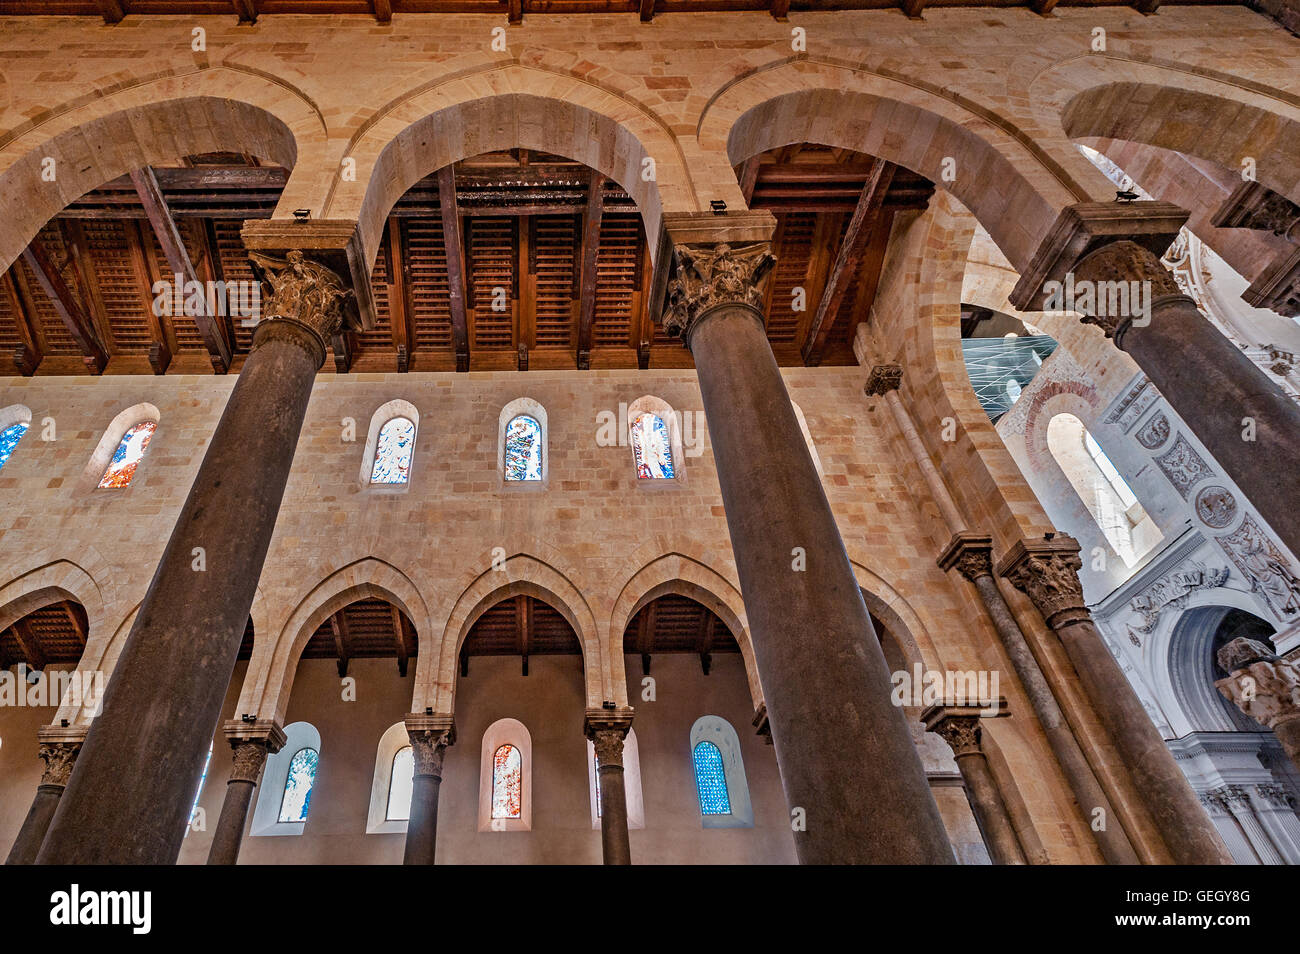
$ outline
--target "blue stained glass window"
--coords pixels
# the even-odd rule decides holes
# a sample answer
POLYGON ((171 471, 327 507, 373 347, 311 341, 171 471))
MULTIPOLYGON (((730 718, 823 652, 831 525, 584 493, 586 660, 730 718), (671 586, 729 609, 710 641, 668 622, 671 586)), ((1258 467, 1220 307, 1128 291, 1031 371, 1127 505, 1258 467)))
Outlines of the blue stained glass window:
POLYGON ((721 753, 717 746, 707 741, 701 741, 693 749, 693 758, 695 775, 702 815, 731 815, 731 809, 724 766, 721 753))
POLYGON ((672 479, 675 475, 670 441, 666 425, 662 418, 650 412, 644 412, 636 417, 630 424, 631 438, 638 479, 672 479))
POLYGON ((156 422, 147 421, 135 425, 124 434, 110 461, 98 485, 99 488, 123 488, 130 484, 156 429, 156 422))
MULTIPOLYGON (((191 826, 193 823, 194 817, 198 810, 198 804, 210 765, 213 749, 212 743, 210 743, 209 751, 206 758, 194 800, 191 813, 191 826)), ((189 828, 186 833, 188 836, 189 828)))
POLYGON ((394 417, 382 426, 378 437, 371 478, 371 483, 402 484, 408 482, 415 436, 415 424, 405 417, 394 417))
POLYGON ((0 432, 0 468, 7 462, 19 441, 29 428, 27 423, 17 423, 0 432))
POLYGON ((506 428, 504 462, 505 470, 505 479, 509 481, 529 481, 542 479, 542 451, 541 428, 537 420, 527 415, 518 415, 509 422, 506 428))
POLYGON ((296 753, 290 762, 278 821, 284 823, 304 823, 308 814, 314 780, 318 764, 319 754, 314 748, 303 748, 296 753))

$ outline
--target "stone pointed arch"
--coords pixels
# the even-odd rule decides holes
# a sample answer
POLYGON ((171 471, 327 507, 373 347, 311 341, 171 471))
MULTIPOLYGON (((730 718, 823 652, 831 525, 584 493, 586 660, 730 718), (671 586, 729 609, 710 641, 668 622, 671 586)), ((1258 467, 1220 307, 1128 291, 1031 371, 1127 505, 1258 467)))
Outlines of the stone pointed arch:
POLYGON ((748 74, 727 87, 710 102, 697 129, 703 151, 724 151, 733 165, 774 147, 803 142, 846 148, 883 158, 923 175, 947 189, 968 206, 1013 263, 1025 267, 1063 208, 1073 203, 1109 197, 1108 182, 1084 160, 1060 148, 1049 154, 1033 137, 994 111, 912 78, 895 78, 853 67, 802 59, 748 74))
MULTIPOLYGON (((293 86, 240 66, 224 65, 124 79, 110 89, 91 92, 74 101, 47 108, 0 140, 0 207, 11 210, 0 238, 0 271, 9 267, 44 224, 81 195, 137 168, 194 153, 241 150, 291 169, 301 163, 317 172, 323 165, 333 169, 336 163, 329 159, 324 118, 318 107, 293 86), (42 179, 42 163, 52 158, 57 177, 51 182, 42 179)), ((311 195, 311 174, 290 179, 281 200, 286 208, 321 206, 311 195)))
POLYGON ((522 550, 517 550, 500 561, 495 561, 476 575, 461 592, 442 628, 440 643, 429 645, 429 663, 424 663, 424 642, 417 672, 413 712, 429 707, 440 713, 454 712, 458 653, 473 624, 491 606, 512 596, 527 595, 544 601, 558 611, 573 628, 582 649, 586 706, 597 708, 612 695, 611 677, 602 648, 595 617, 587 601, 568 575, 550 563, 522 550))
POLYGON ((669 552, 650 560, 629 576, 617 596, 610 614, 609 639, 611 665, 617 702, 627 704, 625 669, 623 665, 623 634, 629 622, 649 602, 668 593, 689 597, 715 613, 728 627, 740 647, 752 701, 756 710, 764 698, 742 598, 738 589, 725 578, 700 561, 679 552, 669 552))
MULTIPOLYGON (((418 587, 402 570, 385 561, 372 557, 366 557, 339 568, 315 585, 296 605, 289 617, 272 638, 268 623, 267 639, 256 639, 239 700, 239 711, 283 723, 298 662, 305 646, 316 629, 335 612, 360 599, 375 598, 386 600, 401 609, 415 627, 421 649, 427 646, 426 637, 432 626, 426 602, 418 587)), ((421 670, 430 664, 422 651, 416 658, 416 681, 418 685, 421 670)), ((256 634, 258 616, 255 612, 254 623, 256 634)))
POLYGON ((927 670, 944 670, 944 662, 919 615, 896 589, 881 576, 857 561, 851 560, 851 565, 869 611, 887 627, 897 643, 909 667, 919 663, 927 670))
POLYGON ((346 153, 357 161, 356 182, 334 182, 326 208, 329 218, 357 219, 367 262, 373 266, 386 217, 399 198, 420 179, 452 163, 485 152, 521 146, 560 155, 585 163, 619 184, 633 198, 642 215, 653 256, 663 211, 696 211, 700 206, 684 154, 668 122, 630 97, 566 73, 512 63, 463 75, 405 94, 380 109, 353 138, 346 153))

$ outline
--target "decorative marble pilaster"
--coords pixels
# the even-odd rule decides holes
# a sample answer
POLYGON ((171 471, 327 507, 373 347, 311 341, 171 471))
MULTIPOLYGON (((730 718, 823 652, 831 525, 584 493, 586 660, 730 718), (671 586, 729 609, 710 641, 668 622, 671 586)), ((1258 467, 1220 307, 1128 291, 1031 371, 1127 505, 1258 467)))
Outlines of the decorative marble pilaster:
POLYGON ((456 736, 454 718, 451 714, 413 714, 406 716, 405 724, 412 747, 414 767, 411 802, 405 842, 403 865, 432 865, 435 861, 439 795, 446 747, 455 743, 456 736))
POLYGON ((34 863, 51 821, 68 781, 83 743, 85 732, 85 726, 69 727, 50 725, 38 730, 39 756, 44 764, 44 769, 33 800, 5 863, 17 865, 34 863))
POLYGON ((599 788, 603 859, 605 865, 627 865, 631 864, 623 757, 624 740, 631 726, 632 710, 629 706, 618 709, 587 709, 583 733, 592 742, 596 757, 599 788))
POLYGON ((1169 857, 1179 864, 1219 864, 1232 862, 1229 853, 1111 652, 1104 643, 1085 604, 1078 572, 1081 567, 1078 542, 1065 534, 1046 534, 1041 541, 1019 541, 1000 561, 996 571, 1028 596, 1060 641, 1122 762, 1127 778, 1145 808, 1149 824, 1167 848, 1169 857))
MULTIPOLYGON (((100 715, 95 719, 41 849, 41 864, 172 864, 177 859, 186 830, 195 789, 218 721, 274 529, 317 372, 325 358, 325 343, 355 305, 354 294, 336 271, 312 260, 308 251, 259 248, 253 253, 270 289, 251 348, 224 408, 108 684, 100 715), (198 547, 219 572, 195 573, 192 564, 198 547)), ((310 240, 312 227, 278 222, 276 229, 310 240)))
POLYGON ((1215 686, 1224 697, 1249 717, 1272 730, 1293 763, 1300 771, 1300 665, 1277 656, 1265 643, 1239 636, 1218 650, 1218 664, 1231 675, 1216 682, 1215 686))
POLYGON ((802 810, 808 825, 794 835, 796 854, 803 863, 953 863, 952 850, 901 710, 889 703, 890 676, 821 481, 810 456, 762 323, 760 283, 771 263, 769 244, 776 222, 769 213, 665 215, 665 228, 678 253, 678 275, 669 292, 664 328, 685 338, 694 358, 731 541, 788 808, 802 810), (806 572, 791 570, 791 553, 801 552, 806 572))
POLYGON ((254 792, 260 780, 268 755, 279 751, 286 742, 285 732, 276 722, 267 720, 250 722, 232 719, 223 726, 223 732, 232 749, 233 762, 218 822, 214 832, 207 863, 211 865, 236 865, 254 792))

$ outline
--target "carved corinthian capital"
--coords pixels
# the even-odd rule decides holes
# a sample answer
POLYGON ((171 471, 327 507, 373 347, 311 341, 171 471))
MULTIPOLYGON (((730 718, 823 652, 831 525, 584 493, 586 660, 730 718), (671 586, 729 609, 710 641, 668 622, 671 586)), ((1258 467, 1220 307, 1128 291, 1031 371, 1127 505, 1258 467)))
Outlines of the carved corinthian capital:
POLYGON ((978 716, 950 716, 941 720, 931 729, 948 743, 955 757, 980 753, 981 734, 978 716))
POLYGON ((744 246, 695 244, 676 245, 674 249, 676 273, 668 288, 663 317, 663 328, 669 336, 689 339, 690 332, 700 317, 714 307, 726 304, 740 304, 759 310, 763 304, 759 283, 775 262, 768 242, 758 242, 744 246))
POLYGON ((872 368, 864 386, 864 393, 868 396, 878 396, 898 389, 904 372, 900 364, 878 364, 872 368))
POLYGON ((455 743, 456 736, 454 720, 450 714, 427 715, 409 714, 405 720, 408 737, 412 745, 415 775, 433 776, 440 779, 446 747, 455 743))
POLYGON ((963 531, 955 534, 937 560, 938 566, 945 571, 955 568, 964 578, 973 583, 979 578, 985 576, 992 577, 992 536, 963 531))
POLYGON ((45 765, 40 784, 66 787, 78 753, 81 747, 82 742, 40 742, 39 747, 39 756, 45 765))
POLYGON ((591 736, 597 759, 599 767, 612 766, 623 767, 623 749, 626 730, 608 728, 592 731, 591 736))
POLYGON ((243 781, 258 784, 268 755, 268 742, 261 740, 232 740, 233 758, 230 781, 243 781))
POLYGON ((1032 542, 1020 541, 1008 552, 999 565, 999 573, 1028 596, 1048 624, 1054 628, 1090 616, 1084 601, 1078 571, 1082 566, 1077 542, 1067 535, 1054 534, 1051 538, 1032 542))
POLYGON ((301 250, 289 250, 283 258, 256 251, 249 252, 250 260, 259 278, 269 286, 270 291, 262 307, 263 319, 259 326, 259 337, 267 325, 276 321, 284 321, 304 327, 314 334, 321 346, 323 361, 324 350, 331 337, 341 331, 344 320, 344 307, 353 293, 336 273, 324 265, 307 259, 301 250))
POLYGON ((1078 289, 1082 282, 1092 282, 1093 302, 1092 312, 1082 315, 1081 322, 1099 326, 1108 338, 1119 338, 1139 311, 1139 302, 1149 304, 1160 298, 1185 295, 1170 271, 1155 253, 1130 239, 1108 243, 1084 258, 1074 267, 1074 284, 1078 289), (1120 287, 1113 283, 1125 283, 1123 294, 1111 295, 1108 290, 1120 287), (1126 303, 1126 307, 1114 307, 1126 303), (1135 301, 1134 289, 1138 290, 1135 301))
POLYGON ((1219 650, 1218 657, 1220 666, 1232 674, 1214 684, 1221 694, 1249 717, 1271 729, 1276 729, 1280 724, 1300 718, 1300 666, 1278 657, 1262 643, 1242 637, 1233 640, 1219 650))

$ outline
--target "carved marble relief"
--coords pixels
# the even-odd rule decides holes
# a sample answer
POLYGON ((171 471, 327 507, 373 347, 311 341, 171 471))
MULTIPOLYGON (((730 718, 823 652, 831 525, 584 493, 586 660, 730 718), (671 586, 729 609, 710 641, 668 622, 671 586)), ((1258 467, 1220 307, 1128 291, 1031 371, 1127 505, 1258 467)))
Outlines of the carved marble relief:
POLYGON ((1217 485, 1209 485, 1198 491, 1195 500, 1195 509, 1198 517, 1206 526, 1216 529, 1226 528, 1235 520, 1238 510, 1236 498, 1227 488, 1217 485))
POLYGON ((1217 542, 1250 583, 1252 591, 1259 593, 1279 618, 1291 618, 1300 614, 1300 582, 1282 551, 1267 535, 1251 515, 1247 514, 1240 527, 1232 533, 1216 538, 1217 542))
POLYGON ((1155 458, 1157 465, 1184 499, 1188 499, 1191 488, 1203 478, 1215 476, 1214 472, 1206 462, 1183 436, 1179 435, 1174 444, 1166 453, 1155 458))
POLYGON ((1227 567, 1209 568, 1197 562, 1164 575, 1130 600, 1130 608, 1142 618, 1140 625, 1129 627, 1130 640, 1136 645, 1141 645, 1137 633, 1148 634, 1154 630, 1162 613, 1170 607, 1180 610, 1186 606, 1191 594, 1199 590, 1223 586, 1229 579, 1230 571, 1227 567))
POLYGON ((1130 432, 1137 422, 1160 398, 1159 393, 1146 376, 1141 376, 1109 414, 1105 419, 1105 423, 1119 425, 1125 434, 1130 432))
POLYGON ((1155 449, 1167 441, 1171 432, 1170 422, 1164 413, 1157 413, 1136 433, 1136 438, 1143 447, 1149 450, 1155 449))

